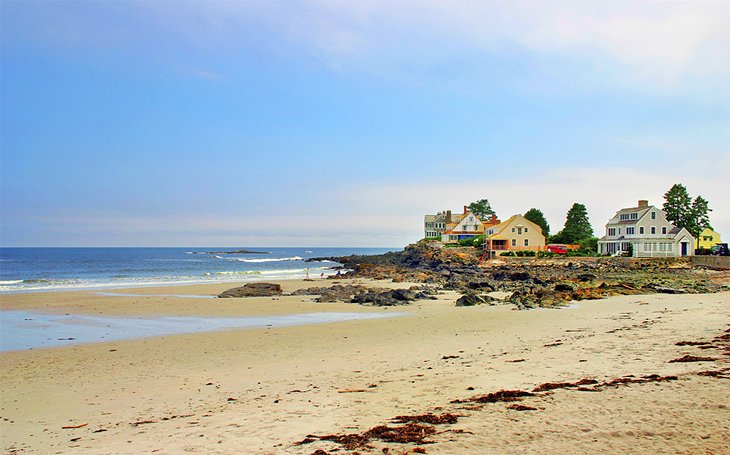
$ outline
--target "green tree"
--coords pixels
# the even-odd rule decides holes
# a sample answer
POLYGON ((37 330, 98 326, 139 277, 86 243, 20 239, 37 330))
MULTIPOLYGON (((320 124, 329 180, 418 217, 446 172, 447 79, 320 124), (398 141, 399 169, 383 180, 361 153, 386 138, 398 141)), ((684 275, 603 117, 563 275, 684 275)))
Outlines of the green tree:
POLYGON ((496 215, 489 202, 487 199, 480 199, 480 200, 473 202, 468 205, 468 209, 483 221, 492 215, 496 215))
POLYGON ((550 226, 544 216, 543 212, 536 208, 532 208, 523 215, 525 218, 541 227, 543 235, 548 239, 550 226))
POLYGON ((699 238, 700 234, 706 227, 710 226, 709 213, 713 209, 710 209, 708 201, 701 196, 697 196, 694 200, 690 209, 690 226, 686 228, 695 238, 697 243, 696 247, 699 248, 699 238))
POLYGON ((559 243, 578 243, 582 240, 593 237, 593 230, 588 219, 587 209, 584 204, 574 203, 567 214, 565 224, 562 230, 552 238, 559 240, 559 243))
POLYGON ((685 186, 679 184, 674 184, 664 196, 665 198, 663 209, 666 214, 667 218, 671 223, 680 228, 685 228, 694 236, 697 241, 697 245, 699 245, 699 235, 705 227, 710 226, 709 213, 712 211, 707 200, 698 195, 693 201, 685 186))
POLYGON ((692 200, 685 186, 681 184, 675 184, 664 194, 665 202, 663 205, 663 209, 669 221, 676 226, 681 228, 690 226, 692 215, 692 200))

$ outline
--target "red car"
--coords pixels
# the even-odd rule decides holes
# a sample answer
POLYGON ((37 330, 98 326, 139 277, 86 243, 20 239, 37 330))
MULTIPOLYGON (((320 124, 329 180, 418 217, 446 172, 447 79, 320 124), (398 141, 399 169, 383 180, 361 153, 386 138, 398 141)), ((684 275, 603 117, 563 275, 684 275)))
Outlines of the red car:
POLYGON ((548 251, 553 253, 560 254, 566 254, 568 250, 566 246, 562 245, 548 245, 547 248, 548 251))

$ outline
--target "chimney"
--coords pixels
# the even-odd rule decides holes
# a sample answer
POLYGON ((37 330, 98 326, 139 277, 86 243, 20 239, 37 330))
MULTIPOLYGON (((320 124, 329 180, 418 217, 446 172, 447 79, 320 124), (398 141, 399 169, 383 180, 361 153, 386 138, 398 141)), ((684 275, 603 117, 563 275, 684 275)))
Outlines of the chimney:
POLYGON ((452 222, 451 218, 452 214, 451 210, 447 210, 446 213, 445 221, 447 224, 452 222))
POLYGON ((468 206, 465 205, 463 208, 463 213, 465 216, 468 210, 468 206))
POLYGON ((640 208, 644 207, 648 207, 648 200, 639 200, 638 203, 638 207, 640 208))
POLYGON ((495 224, 496 225, 497 223, 496 214, 492 214, 491 217, 491 223, 495 224))

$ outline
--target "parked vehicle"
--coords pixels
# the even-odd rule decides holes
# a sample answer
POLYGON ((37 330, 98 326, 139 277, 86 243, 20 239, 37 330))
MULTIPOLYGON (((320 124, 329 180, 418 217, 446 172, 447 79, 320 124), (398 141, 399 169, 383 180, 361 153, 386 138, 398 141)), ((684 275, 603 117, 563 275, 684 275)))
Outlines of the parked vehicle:
POLYGON ((547 246, 547 250, 550 252, 558 254, 566 254, 568 250, 566 246, 564 245, 556 244, 552 244, 547 246))
POLYGON ((722 243, 712 246, 711 250, 711 254, 713 255, 724 256, 730 256, 730 248, 728 247, 728 243, 722 243))

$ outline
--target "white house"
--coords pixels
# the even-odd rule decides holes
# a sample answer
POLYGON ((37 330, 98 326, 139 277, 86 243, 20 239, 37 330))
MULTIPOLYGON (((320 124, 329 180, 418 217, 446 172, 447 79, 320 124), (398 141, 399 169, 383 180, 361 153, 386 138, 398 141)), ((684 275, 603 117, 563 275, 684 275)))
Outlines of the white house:
POLYGON ((609 221, 606 226, 606 233, 598 242, 598 250, 600 254, 615 254, 621 252, 632 251, 634 257, 668 257, 693 255, 695 242, 693 236, 684 228, 677 228, 668 221, 664 212, 656 207, 648 205, 648 201, 639 199, 637 207, 625 208, 618 211, 609 221))

